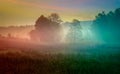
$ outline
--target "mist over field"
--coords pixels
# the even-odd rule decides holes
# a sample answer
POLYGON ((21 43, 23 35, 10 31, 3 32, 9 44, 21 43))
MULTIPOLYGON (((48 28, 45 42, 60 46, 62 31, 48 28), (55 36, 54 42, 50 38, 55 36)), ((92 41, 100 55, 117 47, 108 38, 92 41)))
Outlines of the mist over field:
POLYGON ((103 1, 95 0, 73 0, 75 1, 69 0, 35 0, 37 1, 29 0, 3 0, 5 1, 0 1, 0 74, 120 74, 120 18, 120 1, 118 0, 110 0, 112 1, 107 0, 103 1))

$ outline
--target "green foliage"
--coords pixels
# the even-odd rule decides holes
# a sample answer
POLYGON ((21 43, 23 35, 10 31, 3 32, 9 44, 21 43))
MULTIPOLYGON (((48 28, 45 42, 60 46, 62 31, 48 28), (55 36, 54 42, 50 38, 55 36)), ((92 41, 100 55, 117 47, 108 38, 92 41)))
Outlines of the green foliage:
POLYGON ((100 38, 109 43, 119 43, 120 33, 120 28, 119 30, 120 26, 120 8, 116 9, 113 13, 113 11, 110 11, 110 12, 106 14, 103 10, 103 12, 98 14, 96 17, 96 18, 93 23, 93 31, 96 32, 96 33, 100 38))
POLYGON ((13 73, 18 74, 120 74, 120 62, 119 58, 120 56, 119 54, 114 56, 108 56, 92 57, 88 58, 79 54, 77 55, 67 54, 69 55, 65 54, 67 55, 59 54, 44 54, 39 56, 39 58, 32 57, 28 56, 22 56, 22 54, 18 54, 14 53, 14 55, 10 57, 11 56, 7 54, 1 55, 0 56, 0 67, 1 65, 0 72, 2 74, 9 74, 7 73, 15 74, 13 73), (117 60, 112 60, 115 59, 117 60), (15 56, 17 57, 14 57, 15 56))

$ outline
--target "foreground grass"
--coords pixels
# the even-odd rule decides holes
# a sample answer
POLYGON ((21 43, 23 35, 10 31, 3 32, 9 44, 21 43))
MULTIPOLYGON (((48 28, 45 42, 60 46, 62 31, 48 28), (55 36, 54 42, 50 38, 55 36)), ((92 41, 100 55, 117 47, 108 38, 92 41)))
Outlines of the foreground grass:
POLYGON ((21 51, 17 52, 19 51, 14 52, 6 51, 8 52, 0 53, 0 74, 120 74, 120 54, 106 55, 100 56, 94 57, 96 56, 89 57, 78 54, 75 55, 73 54, 41 54, 34 53, 21 51))

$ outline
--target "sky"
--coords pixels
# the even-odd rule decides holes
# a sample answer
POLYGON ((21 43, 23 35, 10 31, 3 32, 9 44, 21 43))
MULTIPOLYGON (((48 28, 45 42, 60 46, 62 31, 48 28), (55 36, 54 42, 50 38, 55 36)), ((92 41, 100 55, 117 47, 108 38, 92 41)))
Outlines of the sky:
POLYGON ((98 13, 102 11, 106 11, 107 12, 115 9, 120 7, 120 0, 0 0, 0 26, 9 26, 30 25, 34 25, 35 22, 40 15, 42 15, 42 14, 47 16, 51 14, 52 13, 58 13, 63 21, 72 21, 74 19, 78 19, 82 21, 93 20, 98 13))

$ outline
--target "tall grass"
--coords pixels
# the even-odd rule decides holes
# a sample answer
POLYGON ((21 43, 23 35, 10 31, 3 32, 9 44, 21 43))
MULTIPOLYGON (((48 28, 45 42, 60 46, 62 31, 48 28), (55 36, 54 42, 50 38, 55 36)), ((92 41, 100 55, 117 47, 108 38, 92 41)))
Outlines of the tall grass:
MULTIPOLYGON (((109 55, 99 56, 86 57, 82 55, 78 54, 42 54, 35 56, 33 56, 33 54, 25 55, 22 55, 26 52, 21 52, 23 53, 8 53, 0 54, 0 74, 120 74, 120 54, 109 55)), ((28 54, 27 52, 26 54, 28 54)))

